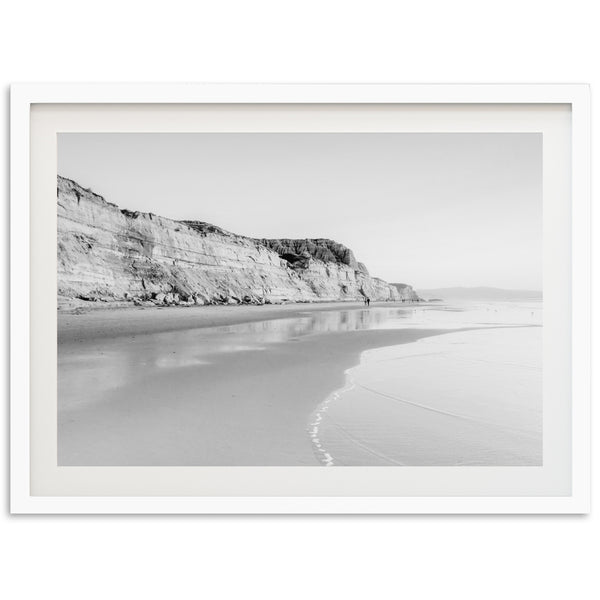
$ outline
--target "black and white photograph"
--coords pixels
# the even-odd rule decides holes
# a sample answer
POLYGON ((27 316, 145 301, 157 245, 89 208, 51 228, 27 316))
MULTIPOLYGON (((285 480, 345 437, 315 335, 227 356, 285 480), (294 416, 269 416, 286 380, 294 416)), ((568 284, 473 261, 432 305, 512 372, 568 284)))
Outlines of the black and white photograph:
POLYGON ((493 466, 541 466, 543 462, 542 134, 521 133, 60 133, 57 140, 58 466, 493 466))
POLYGON ((592 148, 600 148, 600 38, 593 3, 509 0, 497 5, 469 0, 420 2, 322 0, 141 3, 106 0, 100 6, 69 0, 28 0, 3 4, 4 152, 4 331, 5 381, 4 510, 0 518, 1 596, 13 600, 599 600, 600 495, 591 492, 600 460, 600 411, 591 409, 600 371, 592 351, 600 347, 600 319, 593 319, 600 255, 600 210, 593 210, 593 181, 600 180, 600 160, 592 161, 592 148))

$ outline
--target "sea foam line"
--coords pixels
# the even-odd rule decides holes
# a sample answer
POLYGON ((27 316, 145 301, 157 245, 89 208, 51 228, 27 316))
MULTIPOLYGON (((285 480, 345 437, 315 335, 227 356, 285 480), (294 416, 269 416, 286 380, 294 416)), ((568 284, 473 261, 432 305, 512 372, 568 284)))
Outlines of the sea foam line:
POLYGON ((351 368, 344 372, 347 380, 346 385, 342 388, 335 391, 326 398, 313 413, 313 418, 309 424, 308 429, 308 433, 314 448, 315 453, 319 461, 326 466, 335 466, 334 457, 324 448, 319 436, 319 428, 329 408, 331 402, 339 399, 342 394, 351 390, 356 386, 350 374, 351 368))

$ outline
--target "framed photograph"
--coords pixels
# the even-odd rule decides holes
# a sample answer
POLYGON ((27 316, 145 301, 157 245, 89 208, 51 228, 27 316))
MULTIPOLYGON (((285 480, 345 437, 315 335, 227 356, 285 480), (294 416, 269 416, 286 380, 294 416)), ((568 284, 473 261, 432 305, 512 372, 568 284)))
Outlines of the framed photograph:
POLYGON ((586 513, 590 502, 590 114, 587 85, 78 85, 26 84, 11 89, 11 512, 16 513, 586 513))

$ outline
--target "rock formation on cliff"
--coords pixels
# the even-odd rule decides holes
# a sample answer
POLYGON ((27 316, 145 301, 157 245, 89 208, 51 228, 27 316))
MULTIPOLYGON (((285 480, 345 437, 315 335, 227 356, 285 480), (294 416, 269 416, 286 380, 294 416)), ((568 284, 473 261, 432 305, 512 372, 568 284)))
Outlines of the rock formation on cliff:
POLYGON ((276 252, 293 266, 312 258, 324 262, 341 263, 351 267, 355 270, 360 270, 359 265, 350 249, 332 240, 319 238, 321 239, 260 239, 258 241, 276 252))
POLYGON ((252 239, 228 232, 214 225, 199 221, 176 221, 149 213, 135 212, 120 208, 73 181, 59 176, 57 187, 58 221, 58 299, 77 298, 82 300, 131 301, 150 304, 218 304, 299 302, 355 300, 368 296, 373 300, 417 299, 412 287, 402 284, 391 284, 370 276, 365 266, 357 262, 351 250, 336 242, 327 239, 281 240, 252 239))

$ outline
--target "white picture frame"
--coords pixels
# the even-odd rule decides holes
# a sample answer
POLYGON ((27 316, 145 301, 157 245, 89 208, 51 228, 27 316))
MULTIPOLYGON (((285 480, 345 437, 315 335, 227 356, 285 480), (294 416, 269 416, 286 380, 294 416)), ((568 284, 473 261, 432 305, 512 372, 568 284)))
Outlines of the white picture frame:
MULTIPOLYGON (((11 513, 347 513, 587 513, 590 508, 590 309, 590 110, 589 87, 584 85, 312 85, 289 84, 267 85, 139 84, 18 84, 11 87, 11 459, 11 513), (37 372, 31 368, 31 351, 40 332, 32 313, 31 281, 41 281, 38 263, 32 264, 32 245, 39 241, 31 235, 32 182, 37 174, 32 172, 32 153, 39 152, 32 140, 32 109, 41 106, 58 108, 63 114, 85 105, 107 110, 114 106, 167 106, 171 109, 192 105, 239 106, 354 106, 450 107, 462 107, 468 116, 470 107, 526 106, 543 112, 544 108, 565 104, 570 112, 570 147, 562 150, 570 154, 571 165, 561 165, 569 171, 571 198, 563 198, 564 207, 570 209, 570 265, 571 285, 570 304, 561 318, 570 332, 570 398, 565 398, 571 416, 570 452, 562 457, 570 472, 569 493, 470 495, 459 490, 450 495, 311 495, 309 488, 304 495, 239 495, 175 495, 165 489, 133 495, 36 493, 34 482, 53 474, 40 471, 30 449, 37 436, 51 434, 52 420, 40 420, 30 399, 37 372)), ((100 476, 99 467, 77 475, 92 478, 100 476)), ((522 122, 523 130, 537 131, 536 126, 522 122)), ((55 235, 49 222, 47 234, 55 235)), ((162 467, 174 472, 181 467, 162 467)), ((385 121, 378 126, 385 132, 385 121)))

